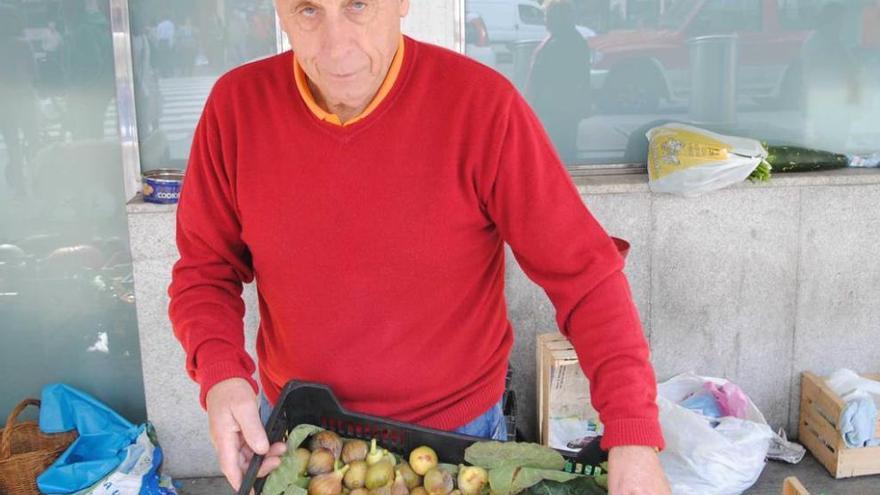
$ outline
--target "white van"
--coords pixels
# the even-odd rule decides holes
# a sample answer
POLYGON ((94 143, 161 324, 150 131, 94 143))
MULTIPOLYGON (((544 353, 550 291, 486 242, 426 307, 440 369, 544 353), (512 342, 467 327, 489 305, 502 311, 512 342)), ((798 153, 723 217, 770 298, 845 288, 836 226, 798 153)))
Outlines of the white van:
MULTIPOLYGON (((548 35, 545 23, 544 11, 538 0, 466 0, 466 7, 468 11, 478 14, 484 20, 488 33, 488 37, 496 54, 497 64, 508 64, 513 61, 512 46, 514 42, 543 40, 548 35)), ((588 28, 581 26, 576 27, 585 38, 595 36, 595 32, 588 28)))

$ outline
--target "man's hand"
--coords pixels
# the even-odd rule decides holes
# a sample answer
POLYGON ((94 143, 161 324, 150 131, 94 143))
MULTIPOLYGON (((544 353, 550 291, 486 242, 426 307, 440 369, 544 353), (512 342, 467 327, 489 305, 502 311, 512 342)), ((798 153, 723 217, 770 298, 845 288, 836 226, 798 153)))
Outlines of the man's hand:
POLYGON ((258 477, 265 477, 280 464, 280 457, 286 450, 285 443, 276 443, 270 448, 264 427, 261 422, 256 397, 250 384, 242 378, 234 378, 219 382, 210 388, 206 396, 206 402, 212 443, 217 453, 221 470, 234 490, 238 490, 254 453, 265 455, 258 477))
POLYGON ((611 448, 609 453, 608 480, 609 495, 670 495, 670 488, 661 467, 658 456, 652 447, 640 446, 621 446, 611 448))

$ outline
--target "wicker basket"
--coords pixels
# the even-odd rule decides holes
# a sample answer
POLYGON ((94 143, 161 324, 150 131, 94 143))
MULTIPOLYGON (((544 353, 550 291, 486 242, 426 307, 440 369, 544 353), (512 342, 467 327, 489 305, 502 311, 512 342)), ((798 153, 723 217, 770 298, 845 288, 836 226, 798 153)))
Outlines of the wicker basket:
POLYGON ((73 442, 77 435, 75 431, 57 434, 48 435, 41 432, 36 422, 28 422, 16 423, 18 417, 29 405, 40 406, 40 401, 33 399, 25 399, 9 415, 5 428, 0 431, 0 493, 7 495, 40 495, 37 488, 36 479, 73 442))

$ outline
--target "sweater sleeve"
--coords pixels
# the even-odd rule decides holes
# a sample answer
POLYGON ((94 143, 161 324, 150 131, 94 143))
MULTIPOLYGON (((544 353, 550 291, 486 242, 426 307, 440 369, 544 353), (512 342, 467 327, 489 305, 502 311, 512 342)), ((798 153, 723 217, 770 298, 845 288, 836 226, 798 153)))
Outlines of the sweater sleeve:
POLYGON ((528 277, 543 288, 554 306, 559 329, 571 341, 590 384, 592 401, 605 428, 602 447, 606 449, 622 445, 643 445, 663 448, 663 440, 658 418, 655 375, 649 360, 649 350, 623 269, 624 262, 610 237, 587 209, 539 121, 520 95, 515 94, 509 104, 506 121, 499 124, 501 139, 497 146, 484 182, 484 207, 528 277))
POLYGON ((173 268, 171 285, 168 290, 170 298, 169 314, 175 334, 186 354, 186 369, 190 377, 200 385, 200 403, 204 408, 206 394, 214 384, 226 379, 239 377, 248 381, 256 392, 258 388, 252 376, 255 370, 254 362, 245 350, 243 320, 245 308, 241 295, 243 284, 254 280, 249 250, 241 238, 241 227, 234 194, 235 169, 230 158, 235 145, 226 137, 235 135, 227 129, 225 133, 217 111, 216 97, 211 94, 196 130, 177 210, 176 236, 179 258, 173 268))

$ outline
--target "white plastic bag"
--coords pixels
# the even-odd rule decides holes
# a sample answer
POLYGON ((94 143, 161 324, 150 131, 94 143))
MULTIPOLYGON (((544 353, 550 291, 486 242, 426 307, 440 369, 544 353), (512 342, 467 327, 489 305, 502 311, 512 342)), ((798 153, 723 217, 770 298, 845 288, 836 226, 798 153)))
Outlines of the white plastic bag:
POLYGON ((722 385, 728 382, 720 378, 703 377, 690 373, 677 376, 658 386, 658 401, 661 425, 666 442, 666 448, 660 455, 660 460, 675 495, 732 495, 742 493, 755 483, 763 470, 767 454, 774 434, 761 413, 750 399, 746 419, 729 417, 721 418, 720 422, 714 429, 707 418, 678 404, 691 394, 703 390, 703 383, 709 381, 722 385))
POLYGON ((648 163, 649 185, 651 191, 691 196, 720 189, 747 179, 767 156, 767 152, 759 141, 746 138, 720 135, 700 128, 676 123, 670 123, 650 129, 647 134, 649 141, 648 163))

